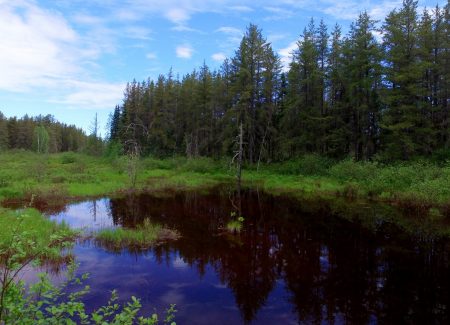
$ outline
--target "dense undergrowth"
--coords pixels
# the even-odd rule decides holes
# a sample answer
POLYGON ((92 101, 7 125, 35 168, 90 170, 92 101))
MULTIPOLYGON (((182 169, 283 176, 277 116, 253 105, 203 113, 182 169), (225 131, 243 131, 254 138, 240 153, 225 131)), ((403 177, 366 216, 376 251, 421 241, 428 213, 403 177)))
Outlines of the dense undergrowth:
MULTIPOLYGON (((231 166, 228 159, 216 160, 205 158, 188 159, 183 157, 174 157, 163 159, 157 159, 150 157, 140 159, 133 168, 136 178, 135 182, 131 180, 129 159, 125 157, 95 157, 74 153, 43 155, 22 151, 0 154, 0 199, 15 198, 25 198, 26 200, 55 199, 111 194, 132 188, 141 189, 150 189, 173 188, 178 189, 207 187, 235 180, 235 166, 231 166)), ((357 162, 350 159, 339 161, 335 161, 316 155, 307 155, 295 160, 278 163, 245 166, 243 173, 244 185, 261 187, 267 191, 309 193, 320 195, 336 195, 354 198, 366 198, 390 201, 414 201, 419 203, 445 205, 450 202, 450 161, 433 162, 420 160, 387 164, 375 161, 357 162)))

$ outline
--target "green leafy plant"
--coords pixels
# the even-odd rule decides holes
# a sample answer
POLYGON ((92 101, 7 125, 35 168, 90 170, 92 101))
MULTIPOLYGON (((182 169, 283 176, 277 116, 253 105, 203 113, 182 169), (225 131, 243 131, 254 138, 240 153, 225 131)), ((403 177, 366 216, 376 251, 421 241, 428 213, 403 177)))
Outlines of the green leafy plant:
POLYGON ((231 211, 230 216, 232 219, 227 223, 226 227, 229 232, 235 233, 239 233, 242 229, 243 227, 244 217, 240 216, 238 218, 234 219, 236 216, 236 212, 232 212, 231 211))

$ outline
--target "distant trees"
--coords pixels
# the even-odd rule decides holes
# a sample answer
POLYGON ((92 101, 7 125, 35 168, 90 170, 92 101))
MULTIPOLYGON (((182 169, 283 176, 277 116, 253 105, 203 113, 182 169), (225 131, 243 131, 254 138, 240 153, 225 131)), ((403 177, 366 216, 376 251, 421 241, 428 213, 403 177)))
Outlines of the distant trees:
POLYGON ((50 115, 43 116, 41 115, 33 118, 26 115, 21 118, 14 117, 6 118, 0 111, 0 152, 10 149, 19 149, 32 150, 41 153, 49 152, 52 153, 67 151, 82 151, 86 148, 87 137, 83 131, 73 125, 68 125, 58 122, 50 115))

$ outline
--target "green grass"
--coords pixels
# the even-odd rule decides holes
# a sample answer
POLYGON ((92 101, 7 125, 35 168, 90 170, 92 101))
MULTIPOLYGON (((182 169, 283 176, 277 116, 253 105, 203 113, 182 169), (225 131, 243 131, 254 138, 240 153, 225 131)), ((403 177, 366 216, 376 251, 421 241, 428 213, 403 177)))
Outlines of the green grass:
POLYGON ((139 249, 146 249, 158 242, 177 239, 178 235, 175 231, 167 229, 158 224, 151 223, 149 219, 145 219, 143 224, 132 229, 130 228, 124 228, 104 229, 99 231, 94 235, 97 242, 101 245, 115 250, 124 248, 139 249))
MULTIPOLYGON (((417 161, 397 163, 388 165, 376 162, 355 162, 351 159, 336 161, 316 155, 306 155, 297 159, 280 163, 262 164, 258 171, 255 166, 246 166, 243 171, 243 184, 250 187, 258 187, 274 193, 292 193, 311 194, 321 196, 342 196, 364 198, 395 202, 406 201, 428 204, 450 205, 450 162, 433 163, 428 161, 417 161)), ((76 153, 69 153, 42 155, 24 151, 14 151, 0 154, 0 199, 11 198, 39 199, 61 201, 68 198, 90 196, 109 195, 130 189, 132 185, 128 172, 128 162, 126 157, 110 158, 94 157, 76 153)), ((215 160, 207 158, 188 159, 183 157, 177 157, 162 159, 149 157, 139 160, 135 190, 188 189, 211 187, 219 184, 235 182, 235 171, 229 167, 229 159, 215 160)))
MULTIPOLYGON (((11 198, 23 198, 30 201, 34 195, 35 199, 54 200, 59 201, 67 198, 106 195, 128 189, 132 186, 127 170, 127 161, 125 157, 110 159, 99 157, 93 157, 76 153, 69 153, 42 155, 24 151, 14 151, 0 154, 0 200, 11 198)), ((190 160, 183 158, 175 158, 160 160, 145 158, 139 162, 136 189, 159 189, 168 187, 185 188, 193 188, 201 186, 211 186, 233 180, 233 175, 219 163, 209 159, 190 160)))

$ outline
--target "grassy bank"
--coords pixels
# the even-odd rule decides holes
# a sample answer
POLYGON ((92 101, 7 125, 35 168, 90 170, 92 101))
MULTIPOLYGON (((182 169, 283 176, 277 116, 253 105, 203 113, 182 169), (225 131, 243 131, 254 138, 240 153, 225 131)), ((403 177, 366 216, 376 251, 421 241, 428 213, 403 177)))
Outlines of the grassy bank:
MULTIPOLYGON (((234 183, 234 171, 226 160, 217 161, 205 158, 194 159, 178 158, 159 159, 147 158, 140 160, 135 168, 137 177, 135 183, 130 172, 130 162, 124 157, 110 159, 70 153, 43 155, 23 151, 0 154, 0 200, 10 198, 24 198, 28 200, 55 200, 60 201, 65 198, 105 195, 127 190, 132 187, 151 190, 169 188, 182 189, 208 187, 227 182, 234 183)), ((310 155, 292 161, 263 165, 258 169, 254 166, 245 166, 243 173, 243 181, 245 185, 256 186, 271 192, 308 193, 313 195, 340 196, 355 198, 366 198, 389 201, 412 201, 425 204, 446 205, 450 203, 450 162, 437 164, 425 161, 418 161, 398 163, 388 165, 375 162, 334 161, 315 155, 310 155)))

